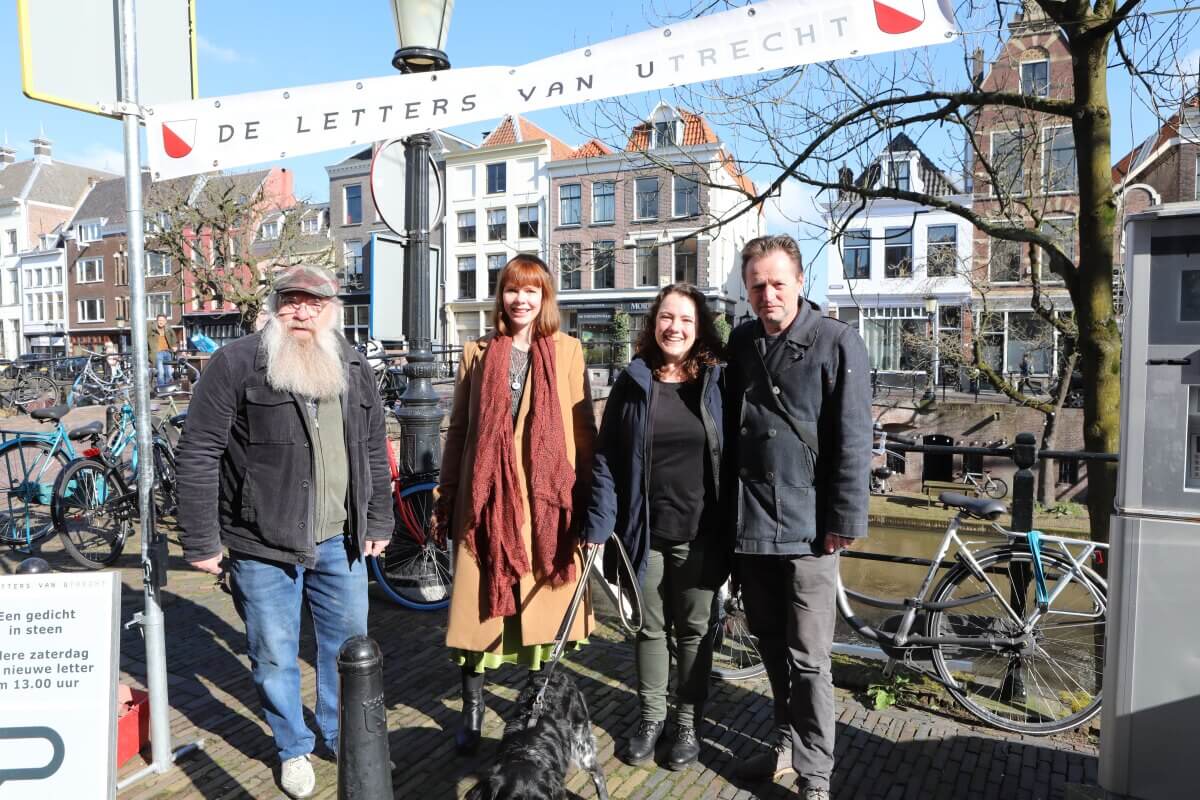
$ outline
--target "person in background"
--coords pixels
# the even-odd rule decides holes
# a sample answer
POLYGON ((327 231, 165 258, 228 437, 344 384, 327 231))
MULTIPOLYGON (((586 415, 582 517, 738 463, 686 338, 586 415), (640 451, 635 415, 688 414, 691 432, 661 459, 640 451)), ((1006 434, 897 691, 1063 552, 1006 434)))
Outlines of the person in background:
POLYGON ((175 358, 175 352, 179 345, 175 332, 169 325, 166 315, 159 314, 151 325, 147 338, 148 357, 156 373, 156 386, 161 387, 170 383, 172 379, 172 369, 171 365, 175 358))
POLYGON ((675 644, 677 718, 665 766, 676 771, 696 762, 701 748, 696 730, 707 695, 712 656, 709 632, 714 595, 728 573, 728 541, 721 530, 718 506, 723 439, 723 346, 703 294, 689 284, 674 284, 661 290, 651 307, 634 358, 615 383, 606 405, 596 448, 586 539, 599 546, 616 530, 639 577, 645 609, 635 648, 641 714, 638 728, 626 746, 625 760, 634 765, 651 759, 665 726, 670 658, 667 642, 667 618, 671 619, 675 644))
MULTIPOLYGON (((443 543, 448 535, 455 541, 455 565, 446 642, 462 673, 462 726, 456 735, 456 749, 465 756, 477 750, 484 713, 483 692, 485 671, 511 663, 537 670, 551 650, 580 576, 582 564, 578 533, 588 494, 595 423, 581 342, 561 332, 553 278, 546 264, 535 256, 521 254, 511 259, 499 273, 495 295, 495 332, 464 345, 445 444, 438 493, 435 534, 443 543)), ((593 624, 589 602, 567 635, 576 644, 587 636, 593 624)))

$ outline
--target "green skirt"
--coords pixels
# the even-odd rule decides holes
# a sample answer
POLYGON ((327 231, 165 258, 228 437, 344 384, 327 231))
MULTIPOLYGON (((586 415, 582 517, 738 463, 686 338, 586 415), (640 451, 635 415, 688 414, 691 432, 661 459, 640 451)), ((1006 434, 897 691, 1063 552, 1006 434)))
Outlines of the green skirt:
MULTIPOLYGON (((489 669, 495 669, 507 664, 516 664, 532 670, 540 670, 544 662, 550 658, 554 649, 554 643, 531 645, 522 645, 522 639, 519 614, 505 617, 500 647, 494 651, 477 651, 451 648, 450 657, 458 665, 476 673, 482 673, 489 669)), ((567 642, 565 652, 576 652, 587 640, 567 642)))

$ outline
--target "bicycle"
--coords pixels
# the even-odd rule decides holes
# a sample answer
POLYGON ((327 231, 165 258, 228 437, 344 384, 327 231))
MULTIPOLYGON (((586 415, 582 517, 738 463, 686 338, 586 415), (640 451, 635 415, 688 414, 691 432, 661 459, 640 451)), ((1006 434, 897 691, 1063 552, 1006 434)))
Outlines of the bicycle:
POLYGON ((51 379, 31 363, 18 361, 0 361, 0 367, 15 375, 12 385, 0 392, 0 403, 15 408, 24 409, 28 406, 40 402, 51 406, 59 399, 59 386, 51 379))
POLYGON ((123 363, 125 357, 115 353, 104 354, 91 351, 83 351, 88 358, 73 382, 66 401, 68 406, 111 404, 128 393, 131 384, 123 363), (95 364, 100 361, 107 364, 110 377, 106 378, 96 371, 95 364))
POLYGON ((996 499, 1001 499, 1007 495, 1008 487, 1004 480, 992 476, 990 470, 985 470, 981 473, 963 471, 962 476, 962 483, 966 486, 971 486, 980 497, 986 496, 996 499))
POLYGON ((836 599, 840 616, 861 636, 878 644, 896 662, 940 681, 960 705, 983 722, 1006 731, 1043 736, 1074 728, 1092 718, 1100 710, 1107 600, 1107 584, 1088 563, 1100 559, 1107 545, 1080 539, 1010 531, 995 522, 1008 509, 998 501, 947 492, 938 497, 945 506, 957 509, 932 560, 848 551, 845 558, 864 558, 898 564, 928 565, 928 570, 914 595, 896 600, 875 597, 848 589, 839 574, 836 599), (967 517, 992 523, 989 533, 1005 540, 997 544, 964 541, 958 534, 962 521, 967 517), (850 600, 899 613, 876 628, 861 618, 850 604, 850 600), (955 560, 945 561, 952 545, 956 547, 955 560), (945 572, 934 586, 939 569, 945 572), (932 669, 918 662, 931 661, 932 669))
POLYGON ((405 485, 401 479, 395 457, 389 444, 387 448, 392 485, 395 526, 392 538, 382 556, 369 559, 371 570, 377 584, 391 600, 409 609, 425 611, 439 610, 448 606, 453 578, 451 553, 448 545, 439 546, 434 540, 431 524, 434 507, 433 493, 437 484, 429 479, 405 485))

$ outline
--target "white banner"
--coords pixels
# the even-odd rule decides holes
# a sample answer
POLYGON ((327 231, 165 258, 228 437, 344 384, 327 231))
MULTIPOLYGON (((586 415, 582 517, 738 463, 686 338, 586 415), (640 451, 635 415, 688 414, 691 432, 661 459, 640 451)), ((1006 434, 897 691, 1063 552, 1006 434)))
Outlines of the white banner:
POLYGON ((398 75, 164 104, 145 109, 150 170, 155 180, 253 164, 382 140, 530 111, 813 63, 942 43, 956 34, 948 0, 774 0, 615 39, 517 67, 477 67, 411 75, 398 75))

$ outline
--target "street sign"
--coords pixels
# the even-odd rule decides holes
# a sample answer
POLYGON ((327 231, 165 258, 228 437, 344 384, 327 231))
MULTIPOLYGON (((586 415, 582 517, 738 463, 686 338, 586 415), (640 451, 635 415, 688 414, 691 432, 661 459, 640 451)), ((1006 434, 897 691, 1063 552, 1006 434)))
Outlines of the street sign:
MULTIPOLYGON (((407 228, 405 218, 405 151, 404 140, 397 139, 386 143, 379 148, 372 160, 370 175, 370 184, 373 200, 381 220, 394 232, 403 235, 407 228)), ((430 214, 427 230, 432 230, 440 224, 444 212, 441 176, 436 163, 430 154, 428 191, 430 214)))
MULTIPOLYGON (((376 232, 372 233, 369 248, 370 290, 369 337, 383 341, 397 341, 406 340, 406 322, 404 318, 404 242, 392 234, 376 232)), ((429 270, 431 275, 429 305, 431 317, 436 332, 439 305, 438 301, 441 249, 435 246, 430 248, 429 270)))
MULTIPOLYGON (((120 80, 116 3, 109 0, 17 0, 18 28, 23 92, 32 99, 107 116, 119 116, 120 80)), ((194 0, 136 0, 139 103, 143 105, 188 100, 198 95, 194 0)))
POLYGON ((519 66, 479 67, 328 83, 152 106, 146 119, 149 162, 154 181, 219 169, 232 168, 349 146, 537 110, 795 66, 948 42, 956 35, 948 0, 890 0, 890 5, 874 0, 771 0, 619 38, 519 66))

